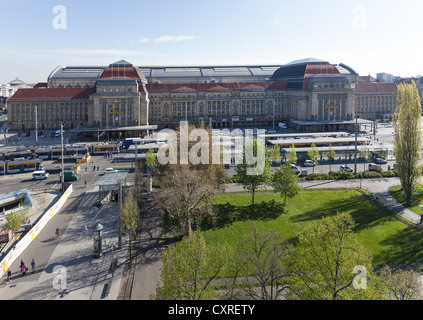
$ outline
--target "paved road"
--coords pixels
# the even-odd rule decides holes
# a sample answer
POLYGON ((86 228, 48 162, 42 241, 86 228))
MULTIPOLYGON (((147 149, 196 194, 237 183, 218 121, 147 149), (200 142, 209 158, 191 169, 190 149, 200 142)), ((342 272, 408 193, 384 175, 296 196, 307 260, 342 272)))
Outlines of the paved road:
POLYGON ((55 300, 60 299, 83 300, 116 299, 119 293, 120 282, 126 257, 127 242, 124 236, 123 247, 120 251, 113 245, 118 243, 117 220, 117 204, 113 202, 98 209, 92 206, 98 196, 97 192, 92 188, 83 193, 79 190, 75 191, 68 201, 67 207, 53 218, 17 260, 10 266, 14 276, 9 284, 4 276, 0 281, 0 299, 9 300, 23 299, 28 300, 55 300), (93 233, 92 228, 97 221, 104 225, 103 238, 103 256, 98 259, 93 259, 93 233), (21 259, 28 265, 33 257, 37 264, 36 272, 23 276, 18 272, 21 259), (112 277, 111 264, 114 258, 118 258, 117 268, 114 272, 110 293, 106 297, 105 292, 109 281, 112 277), (55 235, 55 229, 58 225, 62 231, 61 235, 56 239, 55 235), (64 267, 60 276, 54 267, 64 267), (58 286, 58 279, 63 278, 62 284, 58 286))

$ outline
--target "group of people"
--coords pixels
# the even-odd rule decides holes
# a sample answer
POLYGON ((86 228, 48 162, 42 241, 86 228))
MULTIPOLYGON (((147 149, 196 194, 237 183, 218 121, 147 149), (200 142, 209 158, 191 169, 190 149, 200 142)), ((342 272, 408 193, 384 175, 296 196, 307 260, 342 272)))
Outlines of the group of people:
MULTIPOLYGON (((21 260, 20 265, 20 270, 23 276, 25 276, 27 271, 28 271, 28 268, 23 261, 24 260, 21 260)), ((8 282, 11 281, 12 273, 10 269, 10 267, 7 271, 7 280, 8 282)), ((35 271, 36 264, 34 259, 32 259, 31 264, 32 269, 32 273, 36 272, 35 271)))
MULTIPOLYGON (((23 260, 21 260, 20 265, 20 270, 23 276, 25 276, 27 271, 28 271, 28 267, 25 264, 23 260)), ((7 282, 11 281, 12 275, 10 268, 8 268, 7 273, 7 282)), ((34 273, 35 272, 36 264, 34 259, 32 259, 31 263, 32 273, 34 273)), ((55 233, 57 238, 60 234, 60 231, 58 227, 57 226, 55 233)))

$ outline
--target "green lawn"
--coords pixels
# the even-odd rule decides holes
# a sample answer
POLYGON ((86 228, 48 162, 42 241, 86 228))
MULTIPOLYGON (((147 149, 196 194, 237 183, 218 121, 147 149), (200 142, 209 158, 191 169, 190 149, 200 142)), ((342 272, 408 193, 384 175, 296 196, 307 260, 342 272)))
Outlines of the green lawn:
POLYGON ((244 240, 251 231, 254 222, 259 230, 277 230, 289 241, 295 245, 298 240, 299 233, 311 222, 324 217, 335 215, 339 212, 349 212, 356 223, 355 230, 363 244, 373 252, 373 265, 410 263, 411 262, 423 262, 423 235, 399 222, 372 205, 356 190, 324 191, 317 191, 302 192, 293 199, 288 199, 286 207, 281 210, 281 199, 278 194, 270 193, 256 194, 256 202, 258 206, 262 205, 261 211, 255 212, 246 217, 247 207, 251 202, 251 197, 249 193, 215 197, 215 204, 220 205, 223 212, 232 211, 220 220, 219 226, 202 231, 207 243, 226 242, 235 247, 238 242, 244 240), (222 222, 229 217, 227 224, 222 222), (268 205, 272 199, 275 203, 268 205))
POLYGON ((415 193, 412 197, 412 201, 411 206, 406 206, 406 201, 404 197, 403 196, 403 192, 401 184, 390 188, 390 192, 393 197, 394 198, 400 203, 419 215, 422 215, 423 211, 419 204, 423 205, 423 186, 421 186, 417 189, 417 193, 415 193))

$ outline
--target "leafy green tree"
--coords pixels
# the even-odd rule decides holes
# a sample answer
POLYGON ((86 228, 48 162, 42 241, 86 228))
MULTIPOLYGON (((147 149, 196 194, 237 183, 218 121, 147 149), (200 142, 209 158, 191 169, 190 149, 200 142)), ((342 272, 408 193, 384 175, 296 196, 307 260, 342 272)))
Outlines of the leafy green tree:
POLYGON ((362 298, 374 291, 366 292, 369 286, 363 289, 363 283, 357 281, 357 266, 366 271, 365 277, 360 279, 365 282, 372 272, 372 257, 370 252, 364 248, 353 231, 354 221, 348 213, 344 213, 331 217, 327 217, 313 223, 302 232, 299 237, 299 244, 295 253, 295 261, 292 265, 292 284, 290 291, 293 299, 321 300, 354 299, 358 297, 362 298), (361 290, 353 287, 362 286, 361 290))
POLYGON ((270 148, 270 157, 273 162, 278 163, 281 161, 280 149, 279 145, 274 145, 274 146, 270 148))
POLYGON ((120 231, 124 234, 129 235, 129 247, 130 259, 132 259, 132 252, 131 247, 132 240, 134 240, 136 236, 138 228, 141 226, 140 210, 137 202, 131 191, 124 200, 124 203, 121 207, 119 211, 119 223, 120 231))
POLYGON ((239 180, 238 181, 243 184, 243 188, 246 190, 251 191, 252 195, 252 205, 254 205, 254 196, 256 191, 260 189, 264 188, 271 183, 272 176, 271 171, 271 165, 270 160, 269 153, 262 142, 256 139, 252 139, 251 141, 247 142, 248 146, 244 146, 243 157, 243 161, 237 165, 236 170, 236 174, 239 180), (246 148, 249 148, 249 150, 253 150, 253 153, 257 156, 255 162, 249 164, 247 150, 246 148))
POLYGON ((366 148, 362 148, 360 153, 359 154, 360 157, 364 158, 364 166, 363 170, 365 171, 365 166, 367 162, 372 162, 373 157, 371 152, 366 148))
POLYGON ((10 230, 14 233, 18 231, 19 230, 21 225, 20 218, 16 213, 13 212, 7 215, 6 216, 6 222, 3 228, 5 230, 10 230))
POLYGON ((18 231, 20 229, 21 225, 27 222, 28 220, 28 216, 29 212, 28 209, 24 209, 17 212, 12 212, 6 215, 6 221, 4 227, 3 225, 3 230, 10 230, 14 233, 18 231))
POLYGON ((295 164, 297 163, 298 159, 296 151, 294 144, 292 144, 289 150, 286 155, 287 162, 290 163, 295 164))
POLYGON ((156 160, 156 155, 154 155, 154 151, 152 147, 151 146, 146 154, 145 159, 145 163, 148 168, 154 168, 156 160))
MULTIPOLYGON (((320 155, 319 151, 318 149, 314 143, 312 143, 311 148, 307 150, 307 154, 311 161, 312 160, 316 165, 318 164, 317 160, 320 155)), ((313 174, 314 172, 314 165, 313 167, 313 174)))
POLYGON ((156 155, 154 155, 154 152, 151 146, 146 154, 145 161, 145 163, 147 167, 147 179, 146 184, 147 182, 146 188, 147 186, 147 192, 150 192, 152 189, 152 171, 155 165, 156 159, 156 155))
POLYGON ((280 193, 282 198, 283 196, 285 205, 287 197, 291 198, 297 195, 301 188, 298 182, 298 178, 291 168, 290 164, 285 164, 280 167, 280 169, 276 170, 273 176, 272 182, 271 184, 275 193, 280 193))
POLYGON ((336 155, 336 153, 333 149, 332 144, 329 144, 329 146, 328 151, 324 153, 324 156, 328 158, 329 162, 329 172, 331 172, 331 161, 332 163, 336 155))
POLYGON ((207 246, 203 237, 200 233, 192 232, 179 243, 174 244, 164 249, 163 258, 163 263, 161 275, 161 286, 157 289, 156 300, 201 300, 218 299, 218 292, 212 288, 214 281, 219 277, 221 272, 225 267, 229 258, 232 254, 231 248, 224 244, 221 245, 207 246))
POLYGON ((422 170, 421 166, 422 152, 421 123, 421 115, 422 111, 421 107, 419 93, 413 80, 412 84, 401 83, 398 87, 398 92, 397 96, 398 102, 393 119, 394 135, 394 153, 396 158, 397 170, 407 204, 410 205, 412 196, 418 185, 422 170))

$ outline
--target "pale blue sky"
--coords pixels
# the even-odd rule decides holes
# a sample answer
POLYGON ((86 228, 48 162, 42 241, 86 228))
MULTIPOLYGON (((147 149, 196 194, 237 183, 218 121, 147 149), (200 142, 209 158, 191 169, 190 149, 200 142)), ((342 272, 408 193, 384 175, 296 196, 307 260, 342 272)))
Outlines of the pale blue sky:
POLYGON ((420 20, 423 12, 423 0, 385 1, 299 0, 294 1, 278 0, 215 0, 211 1, 197 0, 160 0, 152 1, 138 0, 103 1, 93 0, 26 0, 0 0, 0 21, 2 40, 0 47, 0 83, 6 83, 17 77, 27 82, 46 81, 48 75, 56 66, 81 65, 107 65, 117 60, 124 59, 136 65, 201 65, 284 64, 294 60, 312 57, 335 63, 344 63, 363 75, 385 72, 401 76, 412 76, 423 74, 422 35, 423 24, 420 20), (56 29, 53 23, 60 13, 53 13, 53 8, 58 5, 66 7, 66 29, 56 29))

